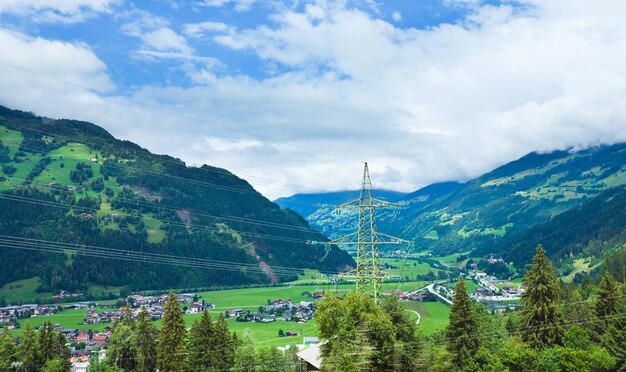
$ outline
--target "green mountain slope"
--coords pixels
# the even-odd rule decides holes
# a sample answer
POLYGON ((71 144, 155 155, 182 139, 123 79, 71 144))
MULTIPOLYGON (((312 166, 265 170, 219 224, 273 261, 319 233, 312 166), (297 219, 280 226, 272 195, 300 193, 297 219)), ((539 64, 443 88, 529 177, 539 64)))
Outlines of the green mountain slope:
MULTIPOLYGON (((379 211, 379 228, 388 233, 415 241, 417 250, 432 250, 438 254, 475 251, 484 253, 499 252, 506 248, 504 244, 510 236, 517 236, 535 225, 547 222, 566 211, 584 204, 607 190, 626 184, 626 143, 609 146, 600 146, 579 151, 557 151, 544 154, 532 153, 464 184, 452 183, 434 184, 398 199, 399 209, 379 211)), ((330 209, 320 208, 315 212, 307 216, 307 220, 326 233, 335 234, 337 230, 352 230, 356 224, 353 216, 334 216, 330 209)), ((528 257, 516 261, 519 265, 528 257)))
POLYGON ((608 252, 616 250, 626 242, 626 187, 616 187, 602 193, 581 206, 575 207, 555 217, 551 221, 537 225, 523 232, 508 237, 490 249, 502 252, 505 258, 519 266, 528 262, 532 257, 534 249, 538 244, 542 244, 547 255, 556 262, 561 261, 571 266, 576 258, 593 257, 597 259, 601 258, 608 252))
MULTIPOLYGON (((302 216, 316 229, 320 231, 327 236, 333 238, 351 232, 355 223, 356 215, 347 211, 342 211, 342 214, 337 214, 334 207, 351 200, 359 198, 360 192, 358 189, 353 191, 345 191, 310 194, 296 194, 289 197, 278 198, 274 202, 284 209, 290 209, 302 216)), ((391 202, 395 202, 405 197, 406 193, 384 190, 373 190, 374 195, 380 199, 391 202)))
POLYGON ((334 271, 353 264, 353 259, 335 247, 324 261, 324 247, 306 243, 325 239, 294 212, 284 211, 258 193, 245 181, 225 170, 204 165, 198 168, 188 167, 181 161, 165 155, 154 155, 131 142, 118 140, 97 125, 71 120, 52 120, 0 107, 0 258, 3 268, 0 272, 0 284, 36 276, 42 279, 42 290, 81 290, 90 285, 129 286, 140 289, 264 283, 294 279, 294 273, 278 268, 306 268, 334 271), (224 261, 238 265, 211 269, 88 257, 89 246, 224 261), (83 247, 70 246, 64 254, 45 252, 46 244, 17 244, 16 237, 75 244, 83 247))
POLYGON ((509 235, 521 232, 539 223, 543 223, 568 210, 584 203, 606 190, 626 183, 626 144, 603 146, 575 152, 559 151, 547 154, 532 153, 469 182, 457 190, 431 204, 416 215, 409 204, 403 209, 393 225, 393 232, 402 236, 415 239, 419 246, 442 253, 476 250, 484 251, 509 235))

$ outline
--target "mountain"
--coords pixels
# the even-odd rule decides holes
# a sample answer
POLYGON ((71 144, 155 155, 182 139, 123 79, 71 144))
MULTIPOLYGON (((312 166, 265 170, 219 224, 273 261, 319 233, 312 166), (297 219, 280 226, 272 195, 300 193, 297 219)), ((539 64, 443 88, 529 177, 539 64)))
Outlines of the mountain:
MULTIPOLYGON (((344 191, 310 194, 296 194, 289 197, 278 198, 274 202, 284 209, 290 209, 302 216, 316 229, 323 232, 327 236, 333 238, 347 233, 351 226, 356 215, 353 213, 343 211, 343 215, 338 215, 335 211, 335 206, 360 197, 360 190, 353 190, 351 191, 344 191)), ((386 190, 372 190, 377 198, 390 202, 396 202, 408 194, 399 192, 386 190)))
POLYGON ((404 205, 391 227, 391 233, 416 240, 417 246, 440 253, 476 251, 485 252, 508 236, 524 231, 537 224, 545 222, 574 207, 580 206, 606 190, 626 183, 626 143, 609 146, 600 146, 578 151, 557 151, 544 154, 532 153, 466 183, 461 187, 417 210, 409 204, 404 205))
POLYGON ((306 243, 325 239, 294 212, 283 210, 257 192, 246 182, 226 170, 209 166, 187 167, 183 161, 164 155, 155 155, 133 143, 116 139, 103 129, 91 123, 72 120, 54 120, 0 106, 0 263, 0 285, 20 279, 39 277, 41 291, 85 290, 92 286, 128 286, 133 289, 174 288, 265 283, 295 279, 295 273, 284 268, 313 269, 336 271, 355 264, 349 255, 335 247, 322 262, 325 247, 306 243), (138 254, 167 255, 151 261, 140 259, 135 262, 119 259, 105 258, 98 247, 129 251, 128 257, 138 254), (181 259, 191 260, 194 265, 181 265, 181 259), (63 244, 62 254, 50 252, 55 246, 57 250, 63 244))
POLYGON ((501 252, 506 259, 520 266, 529 261, 534 253, 534 249, 539 243, 543 246, 546 253, 554 261, 567 261, 575 257, 593 257, 600 260, 607 252, 615 251, 626 243, 626 187, 622 186, 607 190, 582 205, 573 208, 555 217, 550 221, 536 225, 525 231, 507 237, 492 249, 501 252))
MULTIPOLYGON (((534 226, 548 222, 567 211, 581 206, 607 191, 626 184, 626 144, 598 146, 578 151, 556 151, 548 153, 532 153, 463 184, 452 182, 431 185, 397 199, 398 208, 378 211, 378 226, 381 231, 415 241, 417 250, 431 250, 438 254, 475 252, 481 254, 506 252, 511 258, 516 257, 506 246, 509 238, 519 236, 534 226)), ((309 222, 332 238, 340 232, 353 231, 356 225, 354 215, 333 215, 330 208, 322 207, 305 217, 309 222)), ((520 266, 531 256, 521 254, 514 261, 520 266)), ((528 239, 531 252, 536 245, 528 239)), ((307 202, 316 203, 313 198, 307 202)), ((525 240, 520 238, 519 245, 525 240)))

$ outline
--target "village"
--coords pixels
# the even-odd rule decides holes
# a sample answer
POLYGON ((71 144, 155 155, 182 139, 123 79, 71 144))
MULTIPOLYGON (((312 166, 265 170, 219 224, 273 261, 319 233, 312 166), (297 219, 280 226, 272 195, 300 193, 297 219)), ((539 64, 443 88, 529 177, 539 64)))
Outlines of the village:
MULTIPOLYGON (((82 301, 74 303, 67 302, 63 304, 29 304, 0 307, 0 325, 5 325, 12 330, 20 327, 20 320, 35 317, 46 317, 72 310, 85 310, 76 327, 53 323, 54 330, 62 333, 66 338, 72 354, 72 372, 86 371, 90 359, 96 354, 100 360, 105 358, 114 322, 121 319, 128 312, 135 320, 141 310, 145 309, 153 321, 160 321, 163 317, 167 293, 155 295, 131 294, 114 302, 110 301, 82 301), (100 330, 92 330, 87 326, 105 324, 104 328, 96 327, 100 330)), ((314 319, 318 301, 324 299, 324 290, 302 291, 300 295, 304 300, 297 301, 281 298, 269 299, 253 311, 236 308, 221 308, 226 320, 238 322, 263 323, 283 322, 293 324, 304 324, 314 319)), ((470 295, 474 300, 489 304, 499 301, 507 306, 495 306, 499 309, 515 305, 526 288, 522 286, 501 285, 508 282, 496 278, 478 270, 469 270, 464 276, 466 280, 476 282, 476 288, 470 295)), ((447 281, 441 280, 411 291, 391 290, 384 291, 385 296, 396 295, 402 301, 430 302, 439 301, 450 304, 455 290, 445 285, 447 281)), ((201 298, 196 293, 182 293, 176 295, 184 314, 200 314, 205 310, 216 311, 216 304, 201 298)), ((300 337, 297 327, 286 326, 278 330, 278 337, 300 337)), ((305 349, 318 342, 317 337, 304 337, 301 344, 297 345, 299 349, 305 349)), ((70 300, 79 296, 63 291, 53 298, 70 300)))

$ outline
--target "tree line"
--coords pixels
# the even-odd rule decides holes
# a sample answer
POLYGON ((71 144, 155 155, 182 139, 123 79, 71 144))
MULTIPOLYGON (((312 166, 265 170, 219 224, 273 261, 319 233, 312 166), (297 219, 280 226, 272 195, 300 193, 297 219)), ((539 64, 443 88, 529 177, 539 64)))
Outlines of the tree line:
POLYGON ((621 285, 607 272, 596 287, 588 279, 580 286, 564 283, 557 278, 555 270, 540 245, 523 280, 527 289, 522 297, 520 310, 494 314, 483 305, 471 301, 462 277, 457 283, 448 325, 445 330, 426 337, 416 331, 416 326, 407 316, 396 297, 385 298, 379 306, 366 294, 356 292, 346 295, 343 299, 331 296, 320 303, 316 315, 320 337, 328 341, 322 346, 324 370, 335 371, 538 371, 626 371, 626 285, 621 285))

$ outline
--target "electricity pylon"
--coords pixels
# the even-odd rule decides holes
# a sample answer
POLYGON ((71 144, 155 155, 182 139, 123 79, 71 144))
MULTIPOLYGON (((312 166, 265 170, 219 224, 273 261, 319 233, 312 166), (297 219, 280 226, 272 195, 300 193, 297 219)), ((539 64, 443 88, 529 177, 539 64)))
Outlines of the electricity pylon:
POLYGON ((356 290, 371 294, 375 301, 379 302, 382 295, 382 283, 384 279, 390 279, 392 275, 381 270, 380 263, 379 245, 411 243, 405 240, 379 232, 376 227, 376 208, 387 207, 395 207, 399 205, 373 198, 372 187, 367 162, 365 162, 362 184, 359 198, 337 206, 336 209, 358 209, 358 227, 357 231, 332 241, 327 244, 346 245, 357 245, 356 269, 339 275, 340 278, 352 279, 356 280, 356 290))

